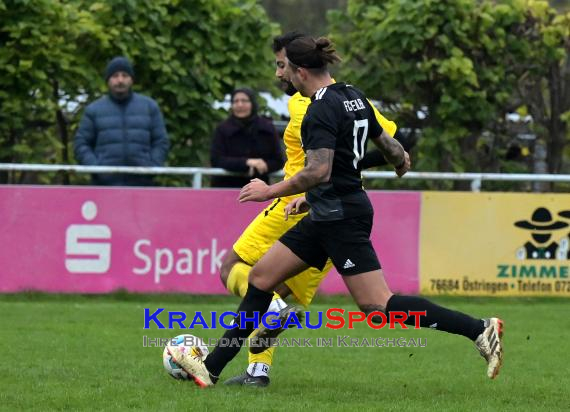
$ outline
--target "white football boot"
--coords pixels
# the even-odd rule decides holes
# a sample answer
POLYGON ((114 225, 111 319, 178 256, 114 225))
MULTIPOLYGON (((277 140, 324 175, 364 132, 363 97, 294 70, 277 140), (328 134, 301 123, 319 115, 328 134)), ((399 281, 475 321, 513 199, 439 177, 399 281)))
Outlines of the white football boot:
POLYGON ((494 379, 498 374, 503 362, 503 347, 501 339, 502 339, 504 327, 504 322, 498 318, 490 318, 488 319, 483 319, 485 328, 483 332, 476 339, 475 344, 480 353, 486 360, 488 365, 487 370, 487 375, 490 379, 494 379))
POLYGON ((205 357, 199 349, 195 347, 187 347, 183 345, 167 345, 167 351, 172 356, 172 360, 184 370, 193 380, 197 385, 203 388, 214 385, 215 383, 211 375, 204 364, 205 357))

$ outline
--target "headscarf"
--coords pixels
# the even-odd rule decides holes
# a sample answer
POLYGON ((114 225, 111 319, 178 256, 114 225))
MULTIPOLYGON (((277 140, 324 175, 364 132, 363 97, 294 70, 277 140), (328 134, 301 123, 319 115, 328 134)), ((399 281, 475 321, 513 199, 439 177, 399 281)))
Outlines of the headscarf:
POLYGON ((246 118, 238 118, 232 115, 233 118, 241 123, 249 123, 253 118, 257 117, 258 111, 258 106, 255 92, 251 89, 246 87, 241 87, 243 88, 238 88, 234 90, 231 94, 231 101, 233 105, 234 96, 238 93, 242 93, 246 94, 249 98, 251 102, 252 108, 250 116, 246 118))

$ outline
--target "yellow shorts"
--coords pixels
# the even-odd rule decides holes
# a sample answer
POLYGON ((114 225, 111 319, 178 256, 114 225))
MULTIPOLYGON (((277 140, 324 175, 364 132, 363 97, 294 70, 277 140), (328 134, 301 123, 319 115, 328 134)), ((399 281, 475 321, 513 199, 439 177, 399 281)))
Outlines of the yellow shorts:
MULTIPOLYGON (((307 214, 294 215, 290 216, 287 221, 284 218, 284 209, 288 202, 282 199, 276 199, 254 219, 245 230, 233 246, 235 253, 248 264, 252 266, 261 259, 261 258, 279 238, 299 221, 307 214)), ((319 285, 333 265, 332 264, 329 258, 323 271, 311 267, 292 278, 288 279, 285 283, 291 290, 296 300, 304 306, 308 306, 313 299, 319 285)))

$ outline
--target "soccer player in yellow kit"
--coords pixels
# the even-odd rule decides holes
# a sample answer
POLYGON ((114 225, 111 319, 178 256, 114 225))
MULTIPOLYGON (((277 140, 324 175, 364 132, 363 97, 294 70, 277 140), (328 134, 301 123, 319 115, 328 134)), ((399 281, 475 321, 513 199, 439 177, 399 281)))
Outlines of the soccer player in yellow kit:
MULTIPOLYGON (((301 194, 276 199, 253 220, 233 246, 222 263, 221 278, 228 291, 237 296, 244 297, 248 287, 248 276, 251 269, 278 239, 304 217, 306 213, 291 215, 285 220, 284 207, 301 194)), ((273 44, 276 66, 276 76, 288 89, 284 91, 291 96, 288 105, 290 119, 284 134, 287 159, 284 168, 285 180, 289 179, 305 167, 305 154, 301 145, 301 125, 311 99, 302 96, 284 76, 285 60, 285 46, 292 41, 303 36, 301 33, 291 32, 275 38, 273 44)), ((311 303, 319 285, 332 266, 330 259, 322 271, 312 267, 292 278, 279 286, 268 311, 277 312, 286 307, 286 303, 280 298, 291 294, 297 302, 306 307, 311 303)), ((259 354, 249 353, 249 364, 245 373, 227 380, 225 384, 233 384, 264 387, 269 384, 269 370, 272 364, 274 348, 270 348, 259 354)), ((385 131, 394 138, 398 126, 385 118, 374 108, 377 120, 385 131)), ((362 161, 370 167, 386 163, 379 151, 375 150, 369 153, 362 161)))

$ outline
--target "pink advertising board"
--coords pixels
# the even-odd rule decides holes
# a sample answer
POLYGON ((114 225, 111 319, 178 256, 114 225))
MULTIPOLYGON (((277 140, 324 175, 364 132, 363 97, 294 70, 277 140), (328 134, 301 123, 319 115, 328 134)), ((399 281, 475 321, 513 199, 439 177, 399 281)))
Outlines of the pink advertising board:
MULTIPOLYGON (((194 190, 190 189, 2 186, 0 190, 0 294, 29 290, 70 293, 106 293, 121 289, 133 292, 167 292, 205 294, 227 294, 219 279, 219 266, 226 252, 248 224, 264 205, 255 203, 239 204, 237 198, 238 190, 194 190)), ((399 292, 414 293, 418 292, 418 242, 420 202, 420 192, 371 192, 370 196, 376 212, 372 238, 392 289, 399 292)), ((341 278, 334 270, 321 285, 321 293, 347 293, 341 278)))

